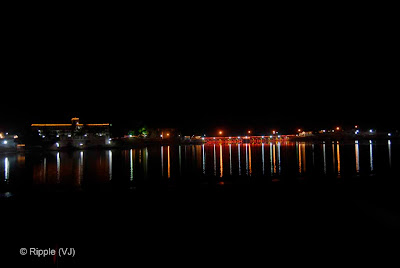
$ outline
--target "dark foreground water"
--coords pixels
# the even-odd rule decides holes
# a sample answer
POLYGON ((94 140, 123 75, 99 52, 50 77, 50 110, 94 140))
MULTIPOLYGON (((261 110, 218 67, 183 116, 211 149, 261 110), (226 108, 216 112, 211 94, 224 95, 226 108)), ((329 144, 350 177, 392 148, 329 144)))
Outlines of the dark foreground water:
POLYGON ((125 150, 93 150, 0 155, 0 192, 2 261, 41 267, 70 267, 109 263, 114 265, 128 262, 132 264, 193 266, 214 264, 251 266, 260 264, 267 265, 277 260, 288 265, 292 261, 325 265, 340 259, 373 257, 383 249, 389 256, 398 246, 389 246, 398 240, 400 221, 400 143, 393 141, 367 141, 358 142, 286 143, 214 145, 176 145, 125 150), (73 257, 55 258, 51 257, 21 256, 18 251, 22 248, 75 248, 77 256, 73 257))

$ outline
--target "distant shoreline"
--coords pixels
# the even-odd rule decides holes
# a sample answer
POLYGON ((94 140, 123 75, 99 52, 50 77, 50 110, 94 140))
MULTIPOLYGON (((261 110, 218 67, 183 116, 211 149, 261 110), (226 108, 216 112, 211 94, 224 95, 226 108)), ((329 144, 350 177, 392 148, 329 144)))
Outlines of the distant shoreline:
POLYGON ((0 154, 2 154, 36 152, 51 151, 59 152, 70 151, 93 150, 104 150, 121 149, 119 150, 142 148, 149 146, 160 146, 183 145, 190 145, 224 144, 257 144, 273 142, 281 142, 285 141, 292 142, 313 142, 340 141, 344 142, 365 141, 400 141, 400 136, 385 137, 383 136, 360 136, 356 137, 344 136, 317 136, 299 137, 295 136, 287 139, 272 138, 262 142, 253 142, 250 140, 243 140, 239 142, 233 141, 228 142, 217 138, 215 141, 192 140, 188 141, 170 140, 169 141, 163 140, 134 140, 130 141, 122 140, 115 140, 113 145, 96 146, 86 147, 64 147, 56 149, 43 147, 44 146, 26 146, 23 150, 15 148, 0 149, 0 154))

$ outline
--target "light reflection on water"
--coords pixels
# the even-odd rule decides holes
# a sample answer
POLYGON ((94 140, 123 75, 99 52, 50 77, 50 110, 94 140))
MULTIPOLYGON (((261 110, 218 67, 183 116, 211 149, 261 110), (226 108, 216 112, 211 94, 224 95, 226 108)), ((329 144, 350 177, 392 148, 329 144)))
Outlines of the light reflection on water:
POLYGON ((357 175, 360 171, 360 167, 359 160, 360 162, 359 149, 359 144, 357 139, 355 142, 355 153, 356 169, 356 170, 357 175))
POLYGON ((311 175, 323 175, 341 177, 374 174, 396 170, 397 173, 400 166, 394 164, 399 162, 399 144, 388 141, 357 141, 351 142, 331 142, 331 146, 327 146, 326 142, 318 143, 292 142, 273 142, 258 144, 219 144, 154 146, 124 150, 95 150, 64 152, 50 152, 25 155, 21 154, 0 155, 0 186, 21 179, 23 171, 25 176, 31 177, 34 184, 67 184, 79 187, 85 183, 101 183, 114 180, 126 179, 133 182, 158 177, 169 179, 181 176, 198 175, 214 176, 222 179, 227 176, 243 176, 272 177, 287 176, 296 178, 311 175))

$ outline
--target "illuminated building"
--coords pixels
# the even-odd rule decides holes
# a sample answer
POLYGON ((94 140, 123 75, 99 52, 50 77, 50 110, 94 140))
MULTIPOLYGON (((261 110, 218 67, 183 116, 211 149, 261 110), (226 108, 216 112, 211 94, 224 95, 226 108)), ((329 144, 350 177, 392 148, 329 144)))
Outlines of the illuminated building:
POLYGON ((97 124, 83 124, 79 123, 79 118, 72 118, 70 124, 31 124, 32 132, 41 139, 43 144, 47 144, 51 148, 56 149, 66 147, 86 148, 89 147, 103 146, 111 144, 110 129, 111 124, 107 123, 97 124))

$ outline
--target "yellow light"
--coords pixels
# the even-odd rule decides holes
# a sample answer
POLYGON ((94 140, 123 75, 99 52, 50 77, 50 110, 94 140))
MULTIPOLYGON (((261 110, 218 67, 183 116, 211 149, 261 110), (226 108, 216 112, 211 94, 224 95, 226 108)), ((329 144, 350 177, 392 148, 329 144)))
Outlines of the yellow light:
POLYGON ((298 132, 301 132, 301 129, 298 129, 298 132))
POLYGON ((31 124, 32 127, 61 127, 72 126, 72 124, 31 124))
POLYGON ((249 129, 248 133, 250 134, 251 132, 249 129))
POLYGON ((220 136, 223 132, 221 131, 219 131, 220 136))
POLYGON ((76 124, 79 126, 108 126, 111 124, 107 123, 102 123, 104 124, 76 124))
POLYGON ((339 130, 340 128, 341 127, 336 127, 336 130, 339 130))

